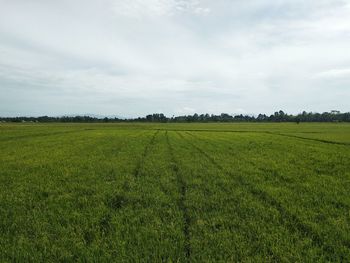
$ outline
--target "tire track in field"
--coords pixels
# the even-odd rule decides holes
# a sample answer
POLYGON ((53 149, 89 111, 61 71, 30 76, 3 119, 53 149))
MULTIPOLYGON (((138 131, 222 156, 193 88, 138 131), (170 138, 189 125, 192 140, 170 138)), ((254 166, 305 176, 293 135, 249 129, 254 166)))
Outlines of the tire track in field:
POLYGON ((80 129, 82 130, 65 131, 61 132, 43 133, 34 134, 24 135, 13 137, 11 137, 0 140, 0 143, 5 142, 18 140, 17 139, 37 138, 38 137, 45 137, 57 135, 73 133, 87 131, 95 130, 93 129, 80 129))
MULTIPOLYGON (((110 235, 112 228, 112 215, 114 211, 122 207, 125 202, 124 196, 113 194, 104 197, 104 203, 108 210, 108 211, 103 213, 100 218, 98 222, 98 226, 99 230, 102 234, 104 236, 110 235)), ((135 139, 143 135, 146 132, 141 132, 137 134, 127 137, 123 140, 121 142, 118 146, 117 150, 113 152, 113 157, 116 158, 122 151, 127 145, 130 139, 135 139)), ((90 231, 84 231, 83 236, 86 245, 90 245, 94 238, 90 231)), ((114 167, 112 167, 108 175, 115 177, 114 167)), ((108 178, 103 180, 105 180, 110 182, 115 179, 108 178)))
POLYGON ((183 232, 185 240, 184 249, 184 250, 185 255, 187 263, 189 260, 191 255, 190 236, 190 230, 189 232, 190 224, 190 218, 187 207, 186 207, 185 203, 187 188, 186 184, 181 173, 178 169, 179 166, 174 154, 172 145, 170 143, 169 138, 167 130, 165 134, 166 135, 166 139, 170 157, 171 158, 172 168, 176 176, 176 178, 180 194, 180 197, 178 205, 182 212, 183 216, 183 232))
MULTIPOLYGON (((278 134, 267 130, 233 130, 215 129, 161 129, 159 130, 166 131, 185 132, 205 132, 224 133, 265 133, 278 134)), ((313 134, 324 134, 324 132, 314 132, 302 131, 298 131, 298 133, 313 134)))
MULTIPOLYGON (((300 188, 304 188, 305 190, 305 187, 301 185, 295 180, 289 178, 287 177, 280 176, 276 177, 273 177, 277 179, 280 184, 286 185, 286 181, 287 183, 287 187, 292 183, 297 185, 300 188)), ((335 206, 339 206, 345 209, 346 209, 350 210, 350 206, 347 204, 343 202, 337 201, 329 201, 335 206)), ((244 160, 255 167, 260 171, 265 172, 270 170, 267 170, 257 166, 255 163, 250 160, 245 158, 244 160)), ((189 132, 186 133, 189 135, 190 135, 195 138, 201 140, 201 138, 189 132)), ((334 176, 332 175, 323 175, 329 177, 334 178, 334 176)), ((224 142, 228 142, 228 140, 226 139, 221 140, 224 142)), ((228 149, 232 150, 232 147, 230 146, 229 145, 228 149)), ((216 146, 211 142, 209 142, 210 144, 216 146)), ((312 132, 304 132, 307 133, 314 133, 312 132)), ((273 133, 268 133, 271 134, 275 134, 273 133)))
MULTIPOLYGON (((279 182, 285 184, 286 182, 291 183, 298 184, 298 187, 301 187, 296 180, 285 177, 282 176, 277 178, 279 182)), ((270 170, 262 168, 258 166, 252 161, 246 158, 244 158, 244 160, 254 166, 261 171, 265 172, 270 170)), ((221 141, 227 143, 232 144, 233 141, 231 140, 227 137, 228 138, 220 138, 221 141)), ((337 205, 339 205, 348 209, 350 209, 350 206, 346 204, 341 202, 337 202, 337 205)), ((189 132, 186 133, 188 134, 195 138, 202 140, 198 135, 195 135, 189 132)), ((328 177, 333 178, 335 177, 331 174, 323 174, 323 176, 327 176, 328 177)), ((228 147, 229 150, 233 150, 232 146, 230 144, 228 147)), ((275 135, 275 133, 269 132, 270 133, 264 132, 270 135, 275 135)), ((211 143, 210 144, 215 146, 212 141, 207 143, 211 143)), ((304 132, 307 133, 312 133, 310 132, 304 132)))
POLYGON ((160 130, 167 131, 184 132, 210 132, 227 133, 264 133, 268 131, 264 131, 248 130, 226 130, 208 129, 162 129, 160 130))
MULTIPOLYGON (((240 175, 233 174, 232 172, 228 171, 221 165, 211 156, 202 149, 193 143, 188 140, 181 134, 177 132, 177 133, 182 139, 186 141, 199 152, 207 158, 212 164, 223 172, 228 173, 232 177, 236 179, 240 185, 244 186, 250 193, 258 199, 267 204, 273 207, 280 213, 281 217, 281 223, 285 225, 291 232, 296 231, 305 237, 310 238, 313 243, 317 246, 321 248, 325 252, 325 256, 330 260, 334 259, 329 253, 337 255, 337 252, 334 246, 327 244, 323 238, 308 225, 304 223, 301 219, 294 214, 288 211, 283 205, 270 195, 266 192, 262 190, 257 188, 246 180, 240 175)), ((350 248, 350 242, 346 240, 341 240, 342 244, 348 248, 350 248)), ((196 136, 190 133, 186 133, 188 134, 197 139, 199 139, 196 136)), ((342 258, 342 260, 346 260, 346 258, 342 258)))
MULTIPOLYGON (((203 150, 196 145, 190 142, 185 138, 184 139, 183 135, 178 132, 177 133, 182 139, 186 141, 199 152, 207 158, 215 167, 224 172, 228 172, 218 163, 216 161, 213 157, 208 154, 203 150)), ((283 261, 281 257, 271 250, 270 247, 267 247, 268 252, 271 257, 277 262, 281 262, 283 261)), ((189 134, 196 138, 195 136, 189 133, 187 134, 189 134)))
MULTIPOLYGON (((295 135, 291 135, 282 133, 279 133, 267 131, 261 130, 263 131, 251 130, 252 131, 244 130, 226 130, 206 129, 167 129, 168 131, 183 132, 203 132, 224 133, 255 133, 284 136, 286 137, 295 138, 313 141, 325 143, 330 144, 339 145, 350 146, 350 143, 344 142, 339 142, 321 139, 313 138, 309 138, 295 135)), ((321 134, 324 132, 299 132, 297 133, 314 134, 321 134)))
MULTIPOLYGON (((216 167, 225 172, 238 179, 239 184, 243 185, 245 187, 255 196, 261 200, 276 208, 281 215, 282 223, 286 225, 289 229, 297 231, 305 236, 310 238, 314 243, 323 249, 327 256, 331 260, 332 258, 327 253, 331 252, 332 254, 336 254, 335 247, 327 244, 326 245, 324 240, 321 235, 317 234, 312 228, 306 224, 298 217, 294 214, 285 209, 283 205, 274 198, 264 191, 255 187, 254 185, 246 181, 243 176, 236 175, 231 172, 224 169, 213 157, 208 154, 203 150, 193 143, 189 142, 190 144, 210 160, 216 167)), ((347 240, 341 240, 341 243, 348 248, 350 248, 350 242, 347 240)), ((198 137, 188 132, 187 134, 195 138, 201 140, 198 137)), ((186 140, 181 134, 178 135, 186 140)))
POLYGON ((141 171, 144 164, 144 162, 149 153, 150 149, 154 144, 155 140, 156 137, 159 132, 159 130, 157 130, 153 135, 148 144, 146 145, 143 153, 139 160, 138 164, 137 164, 134 172, 134 176, 137 177, 141 176, 142 175, 141 171))
POLYGON ((300 139, 313 141, 318 142, 324 143, 337 145, 350 146, 350 143, 342 142, 338 142, 326 140, 314 138, 310 138, 294 135, 279 133, 269 132, 265 132, 263 133, 269 134, 283 136, 285 137, 296 138, 300 139))

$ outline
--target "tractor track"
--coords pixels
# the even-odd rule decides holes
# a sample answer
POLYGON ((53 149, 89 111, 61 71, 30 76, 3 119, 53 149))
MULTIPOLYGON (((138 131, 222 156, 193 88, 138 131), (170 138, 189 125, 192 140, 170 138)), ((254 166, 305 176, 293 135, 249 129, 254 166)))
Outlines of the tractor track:
POLYGON ((184 248, 184 252, 186 259, 187 263, 189 260, 191 255, 190 234, 190 217, 185 203, 187 188, 186 184, 182 175, 178 168, 179 166, 177 159, 176 159, 174 154, 172 144, 171 146, 167 130, 165 134, 166 136, 167 146, 168 146, 170 158, 171 158, 172 169, 175 173, 178 186, 180 194, 178 205, 182 212, 183 216, 183 232, 185 240, 184 248))
MULTIPOLYGON (((228 171, 221 165, 211 156, 198 146, 187 139, 181 134, 177 132, 179 136, 193 147, 210 161, 215 167, 228 174, 233 178, 235 178, 239 184, 249 191, 252 195, 263 203, 267 204, 275 208, 279 212, 281 216, 280 221, 292 232, 297 231, 303 236, 311 239, 314 244, 323 249, 326 257, 330 260, 334 259, 331 254, 336 255, 337 252, 335 247, 327 244, 320 234, 314 231, 311 227, 306 224, 299 218, 294 214, 290 212, 279 202, 274 198, 264 191, 255 187, 255 186, 245 180, 242 176, 231 173, 233 172, 228 171)), ((350 242, 342 239, 342 244, 348 248, 350 248, 350 242)), ((193 134, 187 133, 191 135, 196 138, 193 134)), ((346 260, 345 258, 341 260, 346 260)))
POLYGON ((144 162, 149 153, 150 149, 154 144, 157 134, 158 136, 159 130, 157 130, 153 135, 149 142, 146 146, 143 153, 138 162, 134 171, 134 176, 136 177, 140 177, 142 174, 142 168, 144 164, 144 162))

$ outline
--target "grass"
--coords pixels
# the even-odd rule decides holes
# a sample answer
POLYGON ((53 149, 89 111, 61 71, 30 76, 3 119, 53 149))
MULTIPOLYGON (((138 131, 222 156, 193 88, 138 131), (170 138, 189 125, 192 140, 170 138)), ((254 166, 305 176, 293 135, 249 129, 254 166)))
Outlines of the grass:
POLYGON ((253 124, 249 123, 231 124, 0 124, 0 262, 141 262, 210 262, 214 261, 227 262, 346 262, 350 260, 350 124, 253 124))

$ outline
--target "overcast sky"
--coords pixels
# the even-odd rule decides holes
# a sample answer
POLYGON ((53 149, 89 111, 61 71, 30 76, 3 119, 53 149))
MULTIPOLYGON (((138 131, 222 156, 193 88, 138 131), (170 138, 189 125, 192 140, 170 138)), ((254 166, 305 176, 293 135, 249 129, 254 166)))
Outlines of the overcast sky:
POLYGON ((117 115, 126 117, 143 116, 149 113, 162 112, 169 116, 198 113, 270 113, 281 109, 289 113, 297 113, 303 110, 320 112, 333 110, 350 111, 350 0, 145 0, 0 0, 0 116, 84 114, 117 115))

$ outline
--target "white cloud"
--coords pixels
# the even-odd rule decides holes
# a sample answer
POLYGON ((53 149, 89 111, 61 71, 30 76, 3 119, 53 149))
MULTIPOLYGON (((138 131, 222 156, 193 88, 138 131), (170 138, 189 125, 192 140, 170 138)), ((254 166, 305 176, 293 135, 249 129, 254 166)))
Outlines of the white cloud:
POLYGON ((350 68, 347 68, 343 69, 333 69, 325 71, 315 74, 315 78, 333 79, 334 78, 344 78, 344 77, 349 79, 350 81, 350 68))
POLYGON ((121 0, 117 0, 113 2, 115 14, 119 15, 134 18, 156 17, 167 16, 172 16, 180 13, 191 13, 199 15, 205 15, 209 13, 210 9, 201 5, 200 1, 196 0, 147 0, 149 1, 141 0, 133 0, 125 1, 121 0))
POLYGON ((46 1, 21 0, 1 1, 0 17, 0 115, 18 111, 39 114, 83 113, 114 114, 129 116, 142 115, 163 109, 167 115, 207 112, 211 113, 270 112, 281 109, 291 112, 298 112, 302 110, 324 111, 335 108, 348 111, 350 56, 350 10, 346 1, 330 0, 315 1, 295 0, 278 1, 258 0, 243 1, 175 0, 78 0, 46 1))
POLYGON ((191 115, 195 113, 196 113, 196 109, 190 107, 186 107, 186 106, 179 109, 176 109, 175 111, 176 115, 191 115))

